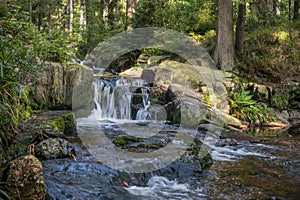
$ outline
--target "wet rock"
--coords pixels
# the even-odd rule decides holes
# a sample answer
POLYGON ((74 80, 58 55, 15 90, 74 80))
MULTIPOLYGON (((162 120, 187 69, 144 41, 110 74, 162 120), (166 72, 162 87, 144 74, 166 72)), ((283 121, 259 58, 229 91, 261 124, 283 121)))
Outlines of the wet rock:
POLYGON ((23 156, 11 161, 10 166, 7 177, 8 187, 8 194, 16 199, 45 199, 46 189, 43 176, 43 171, 42 164, 37 158, 32 155, 23 156))
POLYGON ((284 163, 285 169, 289 172, 294 174, 298 174, 299 177, 300 171, 300 160, 295 160, 293 161, 287 161, 284 163))
POLYGON ((231 139, 227 138, 229 139, 222 139, 218 140, 216 144, 214 145, 218 147, 231 146, 235 146, 237 145, 237 141, 235 139, 231 139))
POLYGON ((47 160, 43 162, 45 173, 45 180, 47 187, 47 195, 51 199, 61 200, 70 199, 124 199, 137 200, 141 198, 130 194, 125 189, 126 185, 143 185, 144 180, 143 175, 136 175, 138 174, 131 175, 127 173, 118 171, 98 163, 84 162, 73 162, 69 160, 63 160, 47 160))
POLYGON ((298 110, 292 110, 294 111, 290 111, 289 115, 290 114, 289 120, 291 124, 291 125, 296 126, 300 126, 300 111, 298 110))
POLYGON ((63 158, 68 157, 73 157, 75 160, 75 150, 69 142, 63 139, 59 138, 51 138, 41 142, 37 145, 36 146, 35 150, 35 154, 38 158, 45 159, 63 158))
POLYGON ((135 142, 139 142, 140 140, 141 139, 131 136, 121 136, 115 139, 114 140, 113 142, 116 146, 123 147, 130 144, 135 142))
POLYGON ((246 141, 252 143, 259 143, 260 141, 260 140, 255 138, 255 137, 248 135, 247 133, 234 131, 229 131, 225 133, 222 133, 221 137, 224 138, 229 138, 234 140, 235 141, 246 141))
POLYGON ((51 138, 64 138, 67 136, 72 136, 76 134, 76 125, 75 118, 74 114, 70 111, 42 111, 42 113, 34 118, 27 121, 24 125, 22 129, 22 134, 17 135, 17 141, 21 147, 25 147, 32 143, 36 144, 46 139, 51 138))

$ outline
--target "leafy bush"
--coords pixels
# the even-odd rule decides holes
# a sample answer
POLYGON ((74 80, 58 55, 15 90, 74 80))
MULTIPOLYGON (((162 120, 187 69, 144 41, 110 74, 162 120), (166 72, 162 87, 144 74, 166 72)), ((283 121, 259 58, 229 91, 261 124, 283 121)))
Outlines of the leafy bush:
POLYGON ((289 95, 287 94, 281 94, 277 92, 272 96, 272 107, 281 111, 285 109, 288 109, 289 105, 289 95))
POLYGON ((233 93, 230 100, 231 110, 231 114, 236 117, 240 119, 248 122, 252 125, 262 125, 265 123, 270 122, 275 120, 275 115, 265 107, 264 106, 259 104, 254 100, 252 98, 253 96, 251 95, 249 90, 245 90, 244 86, 241 83, 233 93))

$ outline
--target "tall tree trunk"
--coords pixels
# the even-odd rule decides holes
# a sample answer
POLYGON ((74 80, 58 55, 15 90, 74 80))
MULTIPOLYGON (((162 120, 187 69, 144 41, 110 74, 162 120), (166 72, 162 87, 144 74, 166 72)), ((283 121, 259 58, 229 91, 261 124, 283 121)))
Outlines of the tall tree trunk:
POLYGON ((48 2, 48 33, 52 32, 51 31, 52 25, 52 12, 51 14, 52 8, 52 2, 50 2, 52 1, 48 2))
POLYGON ((291 0, 288 0, 288 17, 290 21, 291 19, 291 0))
POLYGON ((81 30, 85 30, 86 26, 85 28, 86 22, 86 4, 85 0, 82 0, 80 3, 80 26, 81 30))
POLYGON ((132 20, 135 12, 136 12, 137 1, 135 0, 126 0, 126 27, 127 29, 131 29, 132 24, 132 20))
POLYGON ((274 3, 274 13, 278 16, 282 15, 281 14, 281 7, 280 3, 281 5, 281 0, 275 0, 274 3))
POLYGON ((236 24, 236 42, 235 47, 236 51, 242 53, 243 51, 244 36, 245 32, 245 21, 246 11, 246 7, 245 0, 244 2, 239 4, 238 7, 238 16, 236 24))
POLYGON ((217 38, 216 45, 214 53, 214 60, 217 66, 221 69, 227 71, 232 71, 234 66, 234 42, 233 21, 233 4, 232 0, 218 0, 218 7, 217 28, 217 38))
POLYGON ((300 0, 294 0, 294 12, 293 19, 296 20, 299 18, 299 12, 300 4, 300 0))
POLYGON ((98 29, 99 30, 96 22, 95 7, 95 0, 85 0, 86 2, 86 18, 87 36, 87 42, 88 52, 94 48, 97 44, 96 37, 98 29))
POLYGON ((114 28, 115 16, 115 9, 117 6, 118 5, 118 1, 116 0, 109 0, 108 7, 108 16, 107 14, 108 22, 109 24, 112 29, 114 28))
POLYGON ((272 13, 273 11, 273 0, 266 0, 266 6, 269 12, 272 13))
POLYGON ((32 0, 29 0, 29 22, 32 23, 32 6, 33 8, 32 4, 32 0))
POLYGON ((69 22, 69 31, 72 32, 73 26, 73 0, 69 0, 69 10, 70 14, 69 12, 69 19, 70 17, 69 22))

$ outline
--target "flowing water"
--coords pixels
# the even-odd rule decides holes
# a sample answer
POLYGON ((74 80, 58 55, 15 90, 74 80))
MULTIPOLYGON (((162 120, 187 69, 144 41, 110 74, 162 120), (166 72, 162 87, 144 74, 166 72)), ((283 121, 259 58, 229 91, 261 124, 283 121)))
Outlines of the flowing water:
MULTIPOLYGON (((255 137, 263 139, 261 143, 238 142, 235 146, 216 147, 211 145, 212 150, 211 154, 214 161, 212 166, 201 174, 184 179, 176 179, 168 178, 162 174, 148 173, 126 173, 107 166, 101 163, 93 157, 77 137, 69 138, 74 144, 77 154, 77 162, 71 159, 43 160, 45 182, 47 186, 47 193, 51 199, 147 199, 151 200, 162 199, 270 199, 300 199, 300 134, 299 130, 276 131, 270 130, 252 133, 255 137)), ((109 84, 105 81, 95 80, 93 84, 95 91, 94 99, 95 107, 88 118, 78 120, 79 135, 99 131, 105 131, 106 136, 114 137, 125 133, 139 138, 158 137, 161 142, 164 138, 160 138, 159 131, 164 127, 170 134, 178 127, 155 120, 160 116, 156 116, 147 92, 148 88, 144 87, 145 83, 139 80, 134 81, 120 80, 109 84), (138 96, 141 100, 135 117, 132 112, 132 103, 134 96, 138 96), (139 87, 144 89, 136 93, 139 87), (144 128, 148 126, 152 128, 144 128)), ((203 140, 203 134, 190 130, 186 130, 203 140)), ((107 160, 112 159, 108 155, 107 160)), ((139 162, 134 160, 130 162, 139 162)))

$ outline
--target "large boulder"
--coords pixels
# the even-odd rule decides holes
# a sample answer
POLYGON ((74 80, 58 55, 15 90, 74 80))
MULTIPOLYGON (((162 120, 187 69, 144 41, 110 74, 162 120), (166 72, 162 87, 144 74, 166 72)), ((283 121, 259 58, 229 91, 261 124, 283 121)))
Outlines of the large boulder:
POLYGON ((187 63, 183 63, 175 61, 166 60, 156 65, 146 65, 132 68, 123 72, 121 76, 139 78, 146 80, 149 83, 153 83, 153 89, 150 94, 152 103, 157 103, 163 105, 167 115, 167 119, 175 123, 179 123, 183 126, 191 128, 197 128, 203 121, 216 126, 241 129, 242 125, 239 120, 229 115, 229 108, 228 97, 226 87, 231 74, 215 69, 213 65, 206 62, 201 62, 200 66, 187 63))
POLYGON ((44 64, 45 70, 41 71, 38 77, 40 77, 35 85, 36 90, 35 95, 36 100, 39 104, 51 109, 72 109, 75 100, 75 109, 86 106, 91 106, 92 104, 93 96, 92 89, 93 71, 91 68, 81 65, 74 63, 64 64, 48 62, 44 64))
POLYGON ((8 194, 12 197, 16 199, 45 199, 46 189, 43 176, 43 171, 42 164, 37 158, 32 155, 26 155, 28 156, 23 156, 11 161, 9 170, 7 175, 8 189, 8 194))

